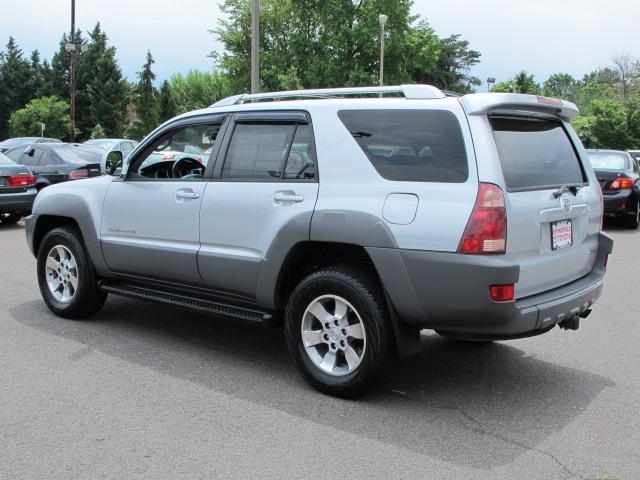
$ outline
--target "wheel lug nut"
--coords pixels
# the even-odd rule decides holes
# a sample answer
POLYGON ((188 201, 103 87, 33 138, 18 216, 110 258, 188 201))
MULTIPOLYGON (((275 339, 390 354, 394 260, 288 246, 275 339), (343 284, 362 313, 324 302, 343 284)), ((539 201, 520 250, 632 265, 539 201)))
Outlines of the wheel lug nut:
POLYGON ((346 335, 346 329, 343 328, 341 331, 343 335, 346 335))
POLYGON ((336 318, 334 321, 334 324, 337 326, 339 326, 339 322, 336 318))
POLYGON ((326 323, 325 324, 325 328, 328 328, 326 329, 330 328, 330 324, 328 322, 326 323))
POLYGON ((336 348, 335 343, 331 343, 331 348, 334 349, 336 348))

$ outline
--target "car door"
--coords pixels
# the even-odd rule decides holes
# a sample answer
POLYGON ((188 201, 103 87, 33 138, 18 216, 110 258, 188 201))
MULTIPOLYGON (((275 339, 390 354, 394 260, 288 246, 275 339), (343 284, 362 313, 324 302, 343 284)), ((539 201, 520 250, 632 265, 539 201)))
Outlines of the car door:
POLYGON ((305 112, 248 112, 237 114, 231 121, 213 173, 212 181, 206 190, 202 205, 200 231, 201 248, 198 257, 198 265, 205 285, 215 291, 255 299, 259 276, 264 274, 267 262, 275 262, 298 242, 308 240, 311 218, 318 194, 318 185, 312 127, 305 112))
POLYGON ((199 232, 200 207, 207 183, 207 173, 202 165, 164 159, 155 152, 169 148, 175 142, 194 141, 202 137, 202 131, 212 131, 212 125, 218 126, 223 123, 224 115, 212 115, 187 123, 181 121, 175 126, 169 126, 146 142, 146 147, 132 158, 125 174, 113 181, 105 199, 101 229, 102 249, 106 264, 113 272, 183 284, 202 284, 197 265, 197 253, 200 245, 199 232), (140 168, 144 161, 150 157, 159 157, 160 161, 148 162, 140 168))

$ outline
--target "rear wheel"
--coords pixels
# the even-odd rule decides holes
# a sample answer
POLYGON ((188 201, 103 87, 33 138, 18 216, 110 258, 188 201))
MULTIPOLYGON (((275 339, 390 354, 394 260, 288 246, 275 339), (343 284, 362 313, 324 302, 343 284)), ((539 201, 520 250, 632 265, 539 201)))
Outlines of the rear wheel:
POLYGON ((388 312, 375 276, 350 268, 335 267, 321 270, 303 279, 294 290, 287 305, 285 319, 285 331, 288 348, 294 363, 306 381, 319 391, 332 395, 348 398, 364 394, 377 382, 392 370, 396 356, 395 342, 388 312))
POLYGON ((22 214, 14 212, 10 212, 12 213, 1 213, 0 216, 0 222, 4 224, 10 225, 15 224, 22 218, 22 214))
POLYGON ((640 224, 640 201, 637 201, 635 207, 635 211, 631 214, 627 216, 625 220, 626 222, 626 226, 630 229, 637 229, 640 224))
POLYGON ((51 230, 43 239, 38 252, 37 263, 38 282, 43 299, 51 311, 62 318, 77 319, 87 318, 101 309, 108 295, 99 288, 97 277, 79 232, 75 229, 70 227, 62 227, 51 230))

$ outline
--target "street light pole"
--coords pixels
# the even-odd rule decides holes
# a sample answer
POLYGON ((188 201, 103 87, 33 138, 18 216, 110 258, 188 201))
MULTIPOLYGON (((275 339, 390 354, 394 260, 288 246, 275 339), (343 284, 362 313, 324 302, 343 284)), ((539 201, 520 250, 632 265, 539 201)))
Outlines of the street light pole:
POLYGON ((260 82, 259 75, 259 28, 260 7, 259 0, 252 0, 251 21, 251 94, 259 93, 259 86, 260 82))
POLYGON ((490 92, 491 92, 491 90, 496 81, 497 80, 493 77, 488 77, 486 81, 487 83, 487 91, 490 92))
POLYGON ((379 14, 380 32, 380 63, 379 82, 380 86, 384 86, 384 52, 385 38, 384 34, 385 30, 385 24, 388 19, 388 16, 383 14, 379 14))

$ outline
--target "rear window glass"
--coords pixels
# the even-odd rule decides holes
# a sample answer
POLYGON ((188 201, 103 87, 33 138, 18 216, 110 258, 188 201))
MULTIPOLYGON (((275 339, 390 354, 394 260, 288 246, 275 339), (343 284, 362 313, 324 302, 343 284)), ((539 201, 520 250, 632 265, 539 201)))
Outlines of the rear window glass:
POLYGON ((509 117, 492 117, 491 121, 493 128, 495 141, 499 155, 507 188, 511 190, 556 187, 566 184, 581 184, 585 182, 584 173, 572 144, 561 123, 553 120, 529 119, 509 117))
POLYGON ((78 146, 70 145, 57 148, 51 150, 51 152, 65 163, 75 163, 79 164, 100 163, 102 158, 105 154, 104 150, 98 147, 90 146, 78 146))
POLYGON ((403 181, 463 183, 468 179, 468 165, 464 143, 458 120, 451 112, 437 110, 352 110, 339 112, 339 117, 380 175, 388 180, 403 181))
POLYGON ((4 154, 0 153, 0 165, 15 165, 15 163, 6 156, 4 154))
POLYGON ((627 163, 628 158, 626 154, 622 153, 608 152, 588 152, 590 162, 595 169, 626 169, 629 167, 627 163))

